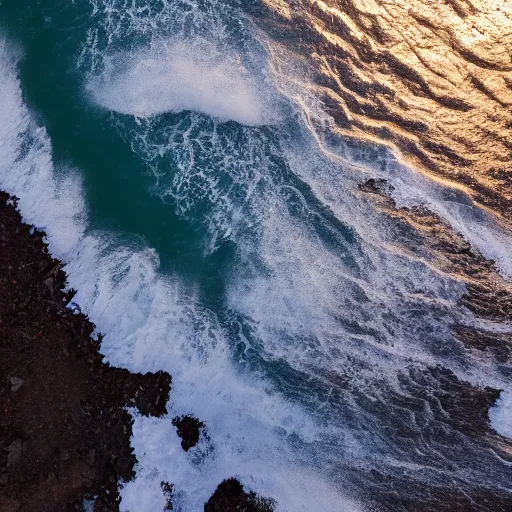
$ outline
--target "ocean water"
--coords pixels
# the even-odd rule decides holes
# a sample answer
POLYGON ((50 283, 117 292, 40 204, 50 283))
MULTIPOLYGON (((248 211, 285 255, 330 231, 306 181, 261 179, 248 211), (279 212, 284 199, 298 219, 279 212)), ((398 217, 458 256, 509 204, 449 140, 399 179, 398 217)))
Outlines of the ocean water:
POLYGON ((384 147, 351 141, 336 133, 318 98, 307 59, 280 46, 267 32, 271 15, 257 1, 213 0, 44 0, 21 2, 0 0, 0 187, 19 196, 23 218, 46 231, 52 252, 66 263, 70 285, 78 290, 76 301, 105 336, 101 350, 112 364, 140 372, 166 370, 174 376, 168 416, 158 419, 141 417, 135 412, 133 444, 138 461, 136 479, 123 485, 121 511, 159 511, 166 505, 160 481, 175 484, 177 511, 198 512, 222 480, 236 475, 247 488, 276 499, 278 511, 321 511, 408 510, 407 499, 426 510, 456 491, 471 498, 477 490, 501 495, 511 491, 510 364, 499 364, 486 354, 467 350, 450 329, 456 323, 507 333, 512 326, 480 320, 459 304, 466 283, 436 268, 429 259, 408 250, 414 234, 399 230, 358 187, 369 178, 387 178, 398 206, 427 205, 488 257, 495 260, 504 278, 512 277, 512 235, 463 193, 404 165, 384 147), (474 387, 489 386, 505 391, 488 414, 496 435, 471 436, 434 410, 445 381, 440 368, 474 387), (170 420, 180 414, 193 414, 206 423, 208 431, 197 447, 185 453, 170 420))

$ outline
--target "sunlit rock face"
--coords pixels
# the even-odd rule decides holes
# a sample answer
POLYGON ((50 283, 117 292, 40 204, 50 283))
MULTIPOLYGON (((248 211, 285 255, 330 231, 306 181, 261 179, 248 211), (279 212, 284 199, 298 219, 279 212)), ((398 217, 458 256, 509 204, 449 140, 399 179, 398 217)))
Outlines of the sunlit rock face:
POLYGON ((334 119, 339 130, 346 134, 383 143, 398 151, 405 160, 442 178, 452 180, 469 188, 474 199, 501 214, 504 220, 512 216, 512 1, 502 0, 266 0, 285 30, 290 27, 300 34, 298 43, 311 57, 316 73, 314 81, 321 90, 325 106, 334 119))

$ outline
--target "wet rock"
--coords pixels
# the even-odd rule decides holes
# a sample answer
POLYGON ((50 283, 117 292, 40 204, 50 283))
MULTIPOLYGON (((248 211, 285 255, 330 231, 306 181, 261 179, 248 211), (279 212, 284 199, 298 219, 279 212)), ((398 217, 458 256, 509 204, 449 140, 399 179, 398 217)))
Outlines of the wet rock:
POLYGON ((14 465, 20 460, 23 446, 22 440, 19 439, 12 442, 6 449, 8 453, 7 460, 7 467, 14 465))
POLYGON ((67 461, 69 460, 71 456, 69 450, 63 449, 65 450, 60 451, 59 455, 61 460, 63 461, 67 461))
POLYGON ((198 443, 200 437, 201 431, 205 426, 205 424, 194 417, 185 415, 180 417, 175 417, 172 422, 177 429, 178 436, 182 439, 181 444, 182 448, 187 451, 198 443))
MULTIPOLYGON (((393 190, 385 179, 370 179, 358 187, 361 191, 372 196, 373 201, 382 213, 392 221, 388 225, 389 233, 399 241, 413 254, 433 264, 442 271, 463 281, 466 286, 466 293, 460 298, 460 303, 479 317, 489 320, 508 323, 512 321, 512 284, 502 277, 495 262, 487 259, 460 234, 436 214, 424 207, 399 208, 389 194, 393 190)), ((512 344, 510 329, 504 330, 504 334, 487 333, 459 325, 454 327, 454 333, 468 348, 485 351, 495 356, 499 362, 504 363, 509 359, 512 344)))
POLYGON ((364 192, 369 193, 376 194, 384 196, 388 196, 394 189, 385 179, 378 179, 370 178, 365 182, 359 185, 359 189, 364 192))
POLYGON ((162 481, 161 484, 162 491, 166 499, 166 503, 164 507, 164 511, 172 511, 174 510, 173 506, 174 490, 174 485, 167 482, 162 481))
POLYGON ((506 363, 512 359, 512 333, 504 333, 488 332, 471 327, 460 325, 455 325, 454 331, 459 339, 467 346, 476 350, 492 354, 499 363, 506 363))
POLYGON ((2 500, 0 497, 0 510, 3 512, 15 512, 19 511, 21 507, 21 503, 17 500, 13 499, 8 499, 2 500))
POLYGON ((233 477, 222 482, 204 506, 204 512, 274 512, 276 503, 272 498, 262 498, 252 491, 246 492, 240 482, 233 477))
POLYGON ((102 337, 93 338, 95 327, 77 307, 66 307, 73 297, 74 290, 64 291, 66 275, 60 262, 49 256, 43 233, 25 226, 15 208, 16 200, 0 191, 0 362, 0 379, 5 385, 0 388, 0 511, 83 512, 84 498, 95 498, 95 512, 114 512, 119 510, 119 481, 133 479, 136 460, 130 443, 133 421, 125 407, 137 407, 141 414, 159 416, 165 413, 172 378, 164 372, 137 374, 105 364, 99 350, 102 337), (20 374, 30 386, 24 384, 20 374))
POLYGON ((460 432, 472 437, 488 435, 492 432, 488 415, 488 410, 496 401, 499 396, 500 391, 489 387, 477 387, 467 382, 459 380, 451 371, 440 366, 426 369, 409 368, 407 386, 414 395, 428 402, 431 413, 438 420, 448 424, 460 432))
POLYGON ((50 291, 53 295, 54 287, 54 281, 52 277, 48 277, 50 278, 46 278, 43 282, 46 287, 47 287, 48 291, 50 291))

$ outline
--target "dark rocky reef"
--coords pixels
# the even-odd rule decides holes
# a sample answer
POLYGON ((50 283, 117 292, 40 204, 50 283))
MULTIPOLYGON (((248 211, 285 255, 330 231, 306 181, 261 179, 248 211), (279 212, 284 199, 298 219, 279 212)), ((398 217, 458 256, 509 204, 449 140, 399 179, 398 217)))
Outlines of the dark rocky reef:
MULTIPOLYGON (((423 207, 399 208, 390 196, 391 186, 384 180, 371 179, 360 185, 361 191, 372 196, 374 202, 383 214, 392 219, 396 237, 407 237, 406 247, 414 254, 426 260, 440 270, 458 278, 466 284, 466 292, 461 299, 461 303, 480 318, 501 322, 512 322, 512 284, 500 276, 496 263, 487 259, 465 239, 437 215, 423 207)), ((465 326, 454 326, 454 334, 470 349, 484 351, 494 355, 499 363, 508 363, 512 351, 512 333, 504 332, 499 334, 481 331, 465 326)))
MULTIPOLYGON (((275 500, 260 497, 254 492, 246 492, 240 482, 233 477, 222 482, 204 506, 204 512, 273 512, 275 504, 275 500)), ((198 443, 202 433, 206 435, 206 428, 205 423, 193 416, 183 415, 174 418, 172 422, 177 429, 177 435, 182 439, 181 444, 184 451, 188 451, 198 443)), ((174 494, 175 489, 174 485, 166 482, 161 482, 162 490, 166 499, 166 510, 172 511, 174 494)))
POLYGON ((133 422, 125 407, 134 406, 144 415, 160 416, 165 413, 172 378, 164 372, 142 375, 106 365, 99 351, 101 339, 96 340, 92 337, 95 327, 78 309, 66 307, 75 293, 63 290, 67 279, 61 263, 49 255, 43 232, 38 231, 23 223, 16 209, 16 199, 0 191, 0 362, 0 511, 5 512, 83 511, 83 498, 96 496, 95 512, 119 510, 118 483, 133 478, 136 459, 130 444, 133 422))
POLYGON ((204 512, 273 512, 275 507, 275 502, 273 499, 260 497, 254 492, 246 492, 240 482, 233 477, 222 482, 208 501, 204 506, 204 512))
POLYGON ((201 430, 205 428, 205 424, 192 416, 185 415, 180 417, 175 417, 172 422, 177 429, 178 436, 182 439, 181 444, 182 448, 187 451, 198 443, 200 436, 201 430))

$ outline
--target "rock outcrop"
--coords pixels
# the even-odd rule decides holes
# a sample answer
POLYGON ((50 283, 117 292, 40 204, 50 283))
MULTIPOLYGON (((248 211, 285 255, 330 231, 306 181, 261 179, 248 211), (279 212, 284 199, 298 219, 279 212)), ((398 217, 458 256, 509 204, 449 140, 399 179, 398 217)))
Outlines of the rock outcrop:
POLYGON ((144 415, 160 416, 165 413, 172 378, 164 372, 142 375, 106 365, 99 351, 101 339, 95 340, 93 334, 95 327, 77 308, 67 307, 74 293, 65 290, 66 276, 59 261, 49 256, 43 233, 23 223, 16 209, 16 199, 0 192, 0 480, 0 511, 5 512, 43 512, 82 511, 84 498, 96 498, 95 512, 119 510, 118 482, 133 478, 136 459, 130 444, 132 420, 125 407, 135 407, 144 415))

